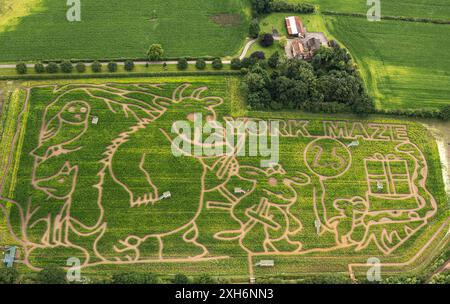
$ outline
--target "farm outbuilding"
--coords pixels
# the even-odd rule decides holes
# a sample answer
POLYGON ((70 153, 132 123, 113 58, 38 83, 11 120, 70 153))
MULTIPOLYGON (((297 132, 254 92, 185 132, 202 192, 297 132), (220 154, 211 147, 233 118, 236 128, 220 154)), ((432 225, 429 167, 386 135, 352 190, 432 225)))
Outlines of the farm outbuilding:
POLYGON ((308 33, 306 38, 302 39, 298 38, 292 40, 291 47, 290 46, 291 51, 290 55, 294 58, 308 60, 312 59, 317 51, 323 46, 327 46, 327 41, 322 33, 308 33))
POLYGON ((301 37, 301 38, 305 37, 306 33, 306 31, 300 18, 296 16, 291 16, 285 18, 287 30, 289 36, 297 37, 301 37))
POLYGON ((303 58, 304 53, 305 55, 305 50, 303 45, 300 40, 301 39, 295 39, 292 43, 292 56, 295 58, 303 58))
POLYGON ((5 251, 4 250, 4 255, 3 262, 6 267, 11 268, 13 265, 15 261, 17 254, 17 247, 13 246, 11 247, 7 247, 5 251))

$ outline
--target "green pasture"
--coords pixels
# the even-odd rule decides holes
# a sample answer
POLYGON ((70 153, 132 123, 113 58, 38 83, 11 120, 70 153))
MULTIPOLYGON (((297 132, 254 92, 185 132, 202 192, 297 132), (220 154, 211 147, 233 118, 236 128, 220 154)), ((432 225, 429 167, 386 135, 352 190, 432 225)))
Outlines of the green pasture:
MULTIPOLYGON (((447 57, 447 50, 450 46, 450 40, 446 39, 450 34, 450 26, 412 22, 393 21, 369 22, 365 18, 338 16, 325 16, 319 14, 301 15, 302 21, 309 32, 324 32, 328 39, 335 39, 348 49, 357 63, 364 79, 369 93, 376 101, 378 108, 393 110, 398 109, 433 109, 440 108, 450 103, 450 62, 447 57)), ((260 24, 263 32, 271 32, 274 28, 282 35, 287 35, 284 18, 286 13, 275 13, 262 18, 260 24)), ((273 47, 263 48, 257 43, 249 51, 263 50, 269 56, 279 48, 277 42, 273 47)))
MULTIPOLYGON (((443 222, 446 217, 446 199, 437 147, 433 139, 424 127, 416 123, 380 118, 365 120, 348 117, 332 117, 324 115, 307 115, 296 112, 248 112, 239 94, 239 78, 207 77, 145 79, 128 79, 61 81, 59 85, 69 84, 56 93, 52 81, 27 83, 32 87, 24 140, 19 154, 20 160, 14 192, 10 197, 24 208, 31 202, 34 211, 31 221, 49 215, 53 217, 60 212, 66 199, 57 199, 32 186, 32 172, 35 160, 34 155, 45 155, 47 150, 38 140, 46 106, 60 96, 59 103, 48 109, 46 124, 66 103, 84 101, 90 106, 89 117, 98 116, 100 120, 98 125, 89 124, 88 129, 80 139, 64 147, 68 149, 82 148, 71 153, 53 157, 38 166, 35 177, 41 180, 42 187, 54 187, 58 193, 67 191, 66 179, 42 182, 46 177, 54 176, 66 162, 78 167, 78 175, 70 215, 86 226, 95 226, 100 213, 97 203, 98 193, 93 186, 99 182, 99 173, 105 150, 115 138, 135 124, 133 117, 121 111, 120 104, 152 103, 150 94, 171 98, 173 91, 183 83, 192 84, 184 93, 184 97, 202 86, 209 88, 201 96, 222 97, 225 103, 215 108, 219 122, 229 115, 266 119, 295 120, 309 120, 308 129, 312 136, 324 135, 324 121, 360 122, 365 126, 371 123, 401 124, 406 126, 409 139, 424 153, 428 166, 427 188, 437 200, 439 210, 430 223, 389 256, 384 256, 373 243, 362 251, 356 252, 350 247, 332 251, 293 256, 274 256, 277 266, 272 269, 256 269, 258 277, 271 277, 283 275, 296 276, 309 273, 319 274, 333 272, 345 274, 347 263, 364 261, 367 257, 382 256, 383 262, 405 261, 422 247, 443 222), (104 103, 105 98, 117 102, 111 109, 104 103), (111 83, 102 89, 88 86, 92 84, 99 85, 111 83), (122 96, 116 94, 121 90, 134 91, 122 96), (165 84, 160 89, 150 84, 165 84)), ((126 260, 126 254, 134 256, 133 252, 119 254, 112 249, 116 241, 130 235, 146 234, 150 231, 167 231, 192 216, 198 208, 201 169, 191 157, 172 158, 169 145, 156 129, 169 129, 174 121, 187 119, 193 109, 204 111, 198 104, 186 107, 180 102, 166 117, 162 116, 156 123, 134 134, 115 154, 112 165, 116 177, 136 194, 142 195, 150 192, 143 169, 149 172, 161 191, 171 191, 174 198, 159 205, 130 208, 129 194, 108 175, 104 181, 103 204, 107 229, 96 247, 105 258, 113 260, 118 257, 126 260), (145 162, 139 166, 145 153, 145 162)), ((213 235, 224 230, 238 229, 239 225, 226 210, 208 209, 204 205, 196 222, 198 227, 198 242, 208 248, 208 257, 228 257, 211 261, 133 263, 124 265, 106 264, 88 267, 86 273, 95 276, 107 276, 116 271, 148 271, 165 274, 186 273, 190 275, 205 273, 243 280, 248 276, 247 255, 237 242, 217 240, 213 235)), ((360 145, 351 149, 353 159, 349 171, 340 177, 325 181, 329 217, 338 214, 332 207, 335 198, 349 199, 355 196, 364 197, 368 187, 365 177, 364 159, 377 153, 396 154, 394 142, 360 140, 360 145)), ((292 238, 304 244, 303 250, 332 247, 336 241, 333 232, 317 236, 314 225, 315 214, 312 208, 313 187, 299 186, 300 197, 291 210, 303 224, 303 230, 292 238)), ((77 248, 85 248, 91 257, 90 263, 100 262, 92 248, 98 234, 82 237, 70 234, 71 247, 57 245, 32 251, 29 262, 39 267, 49 264, 65 265, 66 259, 72 256, 86 259, 86 253, 77 248)), ((280 138, 280 163, 288 173, 301 172, 310 175, 312 185, 318 185, 318 177, 310 172, 303 158, 303 152, 311 142, 311 138, 296 136, 280 138)), ((164 239, 164 256, 168 258, 182 258, 199 254, 198 246, 182 241, 178 234, 164 239)), ((140 246, 141 258, 153 260, 158 258, 158 242, 149 239, 140 246)), ((29 239, 37 244, 46 241, 43 237, 46 224, 42 220, 26 230, 29 239)), ((55 142, 60 142, 76 135, 79 130, 76 126, 62 125, 67 129, 55 137, 55 142)), ((260 157, 243 157, 238 159, 240 165, 259 166, 260 157)), ((14 228, 20 232, 18 207, 12 207, 10 213, 14 228)), ((220 201, 225 198, 215 191, 205 194, 205 201, 220 201)), ((387 202, 383 207, 408 208, 412 202, 387 202)), ((336 157, 327 152, 323 161, 333 163, 340 162, 336 157)), ((250 187, 236 180, 231 180, 229 186, 250 187)), ((279 250, 290 250, 289 244, 277 243, 279 250)), ((319 172, 328 176, 337 173, 329 168, 319 172)), ((204 180, 212 186, 216 181, 211 175, 204 180)), ((263 240, 254 235, 251 243, 257 245, 263 240)), ((351 139, 339 139, 344 144, 349 144, 351 139)), ((308 162, 313 162, 314 155, 308 154, 308 162)), ((404 266, 399 272, 411 270, 404 266)), ((284 194, 286 190, 282 187, 278 190, 284 194)), ((146 115, 138 110, 136 115, 146 115)))
MULTIPOLYGON (((43 0, 38 3, 30 3, 33 8, 20 14, 8 24, 0 27, 0 61, 38 60, 51 59, 67 59, 144 58, 149 46, 154 43, 162 44, 168 57, 193 56, 224 56, 236 53, 241 46, 248 29, 249 12, 246 0, 203 0, 183 1, 179 0, 161 1, 146 1, 134 0, 113 2, 109 1, 88 0, 82 1, 81 12, 81 22, 68 22, 66 18, 67 7, 65 1, 51 0, 43 0)), ((6 10, 4 15, 12 13, 6 10)))
POLYGON ((438 108, 450 104, 450 61, 447 56, 450 40, 445 38, 450 37, 450 26, 442 25, 392 21, 370 22, 363 18, 345 17, 325 17, 326 25, 329 32, 347 47, 357 62, 368 87, 369 94, 375 98, 378 107, 386 109, 431 109, 438 108))
MULTIPOLYGON (((427 18, 449 20, 450 18, 450 8, 446 0, 438 0, 434 1, 424 0, 411 0, 407 1, 395 0, 389 0, 387 1, 381 1, 381 11, 382 15, 427 18)), ((289 0, 289 2, 307 2, 319 6, 322 11, 333 11, 347 13, 359 13, 366 14, 366 13, 372 5, 368 6, 366 0, 289 0)))

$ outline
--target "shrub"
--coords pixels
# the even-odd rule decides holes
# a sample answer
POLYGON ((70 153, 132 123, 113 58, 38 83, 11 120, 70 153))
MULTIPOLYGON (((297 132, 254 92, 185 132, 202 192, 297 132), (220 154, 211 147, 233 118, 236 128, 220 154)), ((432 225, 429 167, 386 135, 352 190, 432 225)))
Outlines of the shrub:
POLYGON ((269 67, 273 68, 273 69, 277 68, 280 60, 280 55, 278 51, 274 53, 273 53, 269 59, 268 58, 268 63, 269 67))
POLYGON ((306 3, 293 3, 282 1, 272 1, 270 4, 270 12, 290 12, 306 14, 311 14, 315 12, 315 8, 314 5, 306 3))
POLYGON ((39 74, 44 73, 45 71, 45 66, 41 63, 36 63, 34 67, 35 72, 39 74))
POLYGON ((287 37, 283 36, 284 37, 281 37, 278 43, 279 43, 279 47, 283 49, 285 48, 288 42, 288 41, 287 37))
POLYGON ((250 56, 250 58, 262 60, 266 59, 265 58, 265 53, 261 51, 257 51, 253 53, 250 56))
POLYGON ((109 62, 107 66, 108 71, 112 73, 117 71, 118 67, 117 63, 115 62, 109 62))
POLYGON ((252 0, 252 3, 251 1, 253 12, 256 14, 267 14, 271 12, 271 4, 273 0, 252 0))
POLYGON ((174 284, 189 284, 189 279, 186 275, 182 274, 176 274, 173 281, 174 284))
POLYGON ((27 72, 27 67, 25 63, 18 63, 16 66, 16 70, 18 74, 26 74, 27 72))
POLYGON ((238 58, 233 58, 231 61, 231 69, 236 70, 238 70, 242 68, 242 64, 240 59, 238 58))
POLYGON ((188 67, 188 62, 186 58, 181 58, 178 60, 177 67, 180 70, 186 70, 188 67))
POLYGON ((61 71, 65 73, 71 73, 73 70, 73 66, 71 62, 67 61, 63 61, 60 65, 61 71))
POLYGON ((93 61, 91 68, 94 73, 98 73, 102 71, 102 64, 100 62, 96 61, 94 63, 93 61))
POLYGON ((266 47, 272 46, 274 43, 274 38, 272 34, 268 33, 265 33, 260 35, 259 40, 261 46, 266 47))
POLYGON ((315 6, 311 4, 307 3, 293 3, 284 1, 264 0, 252 0, 252 8, 255 14, 268 14, 272 12, 290 12, 306 14, 311 14, 315 12, 315 6))
POLYGON ((84 63, 80 62, 76 64, 75 68, 78 73, 84 73, 86 70, 86 65, 84 63))
POLYGON ((66 284, 67 282, 66 277, 66 273, 64 269, 53 266, 50 266, 46 267, 37 274, 36 278, 36 282, 40 284, 66 284))
POLYGON ((16 268, 11 268, 1 267, 0 265, 0 284, 14 284, 18 282, 19 277, 19 273, 16 268))
POLYGON ((243 68, 247 68, 248 70, 249 66, 250 68, 251 62, 250 58, 246 58, 248 57, 244 58, 241 61, 241 67, 243 68))
POLYGON ((204 70, 206 67, 206 61, 204 59, 200 58, 196 61, 195 67, 196 65, 196 68, 200 70, 204 70))
POLYGON ((134 61, 130 60, 126 60, 124 63, 124 69, 127 71, 131 71, 133 70, 135 65, 134 66, 134 61))
POLYGON ((52 73, 50 74, 57 73, 59 69, 57 64, 53 62, 50 62, 46 67, 47 74, 48 73, 52 73))
POLYGON ((115 284, 156 284, 158 283, 158 279, 154 274, 148 273, 130 273, 126 272, 128 273, 122 273, 114 274, 112 278, 112 283, 115 284))
POLYGON ((215 284, 216 282, 216 280, 209 275, 207 274, 203 274, 195 279, 194 282, 196 284, 215 284))
POLYGON ((254 39, 257 38, 258 38, 260 31, 260 27, 258 19, 253 19, 250 24, 249 29, 249 37, 254 39))
POLYGON ((217 70, 219 70, 223 68, 223 64, 221 59, 219 58, 215 58, 212 62, 212 67, 217 70))
POLYGON ((149 61, 158 61, 162 60, 164 54, 164 50, 161 44, 152 44, 147 52, 147 56, 149 61))

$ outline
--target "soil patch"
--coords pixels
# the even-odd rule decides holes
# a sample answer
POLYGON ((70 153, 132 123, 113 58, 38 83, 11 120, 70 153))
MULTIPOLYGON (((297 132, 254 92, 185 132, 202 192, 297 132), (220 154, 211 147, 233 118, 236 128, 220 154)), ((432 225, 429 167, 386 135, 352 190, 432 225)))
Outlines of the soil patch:
POLYGON ((243 17, 239 14, 235 14, 224 13, 220 14, 214 15, 210 17, 213 22, 220 25, 227 26, 234 26, 242 24, 243 20, 243 17))

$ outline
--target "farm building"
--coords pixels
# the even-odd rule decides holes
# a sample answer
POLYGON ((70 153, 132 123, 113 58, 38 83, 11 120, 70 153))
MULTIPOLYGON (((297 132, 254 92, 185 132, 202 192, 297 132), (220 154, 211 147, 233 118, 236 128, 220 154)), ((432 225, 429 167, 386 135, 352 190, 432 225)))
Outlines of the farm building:
POLYGON ((318 39, 314 37, 311 38, 305 41, 306 48, 307 48, 311 51, 315 52, 316 51, 321 47, 321 41, 318 39))
POLYGON ((294 58, 304 58, 305 50, 303 45, 300 40, 301 39, 295 39, 292 43, 292 47, 291 45, 292 50, 292 54, 294 58))
POLYGON ((294 37, 299 37, 304 38, 306 34, 306 31, 300 18, 296 16, 290 16, 292 17, 287 17, 285 18, 288 35, 294 37))

